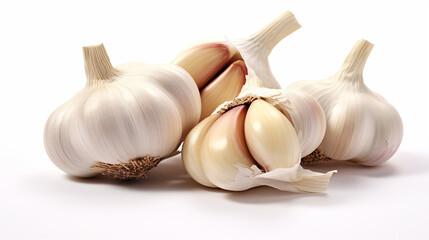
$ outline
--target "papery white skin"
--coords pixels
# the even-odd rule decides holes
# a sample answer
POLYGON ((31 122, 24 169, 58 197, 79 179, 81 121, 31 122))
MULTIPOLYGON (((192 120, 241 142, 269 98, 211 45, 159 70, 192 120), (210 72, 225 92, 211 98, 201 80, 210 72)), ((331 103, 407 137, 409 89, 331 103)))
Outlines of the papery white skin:
POLYGON ((156 157, 165 157, 175 151, 186 134, 199 120, 201 108, 199 92, 191 76, 181 68, 173 65, 161 65, 153 66, 137 63, 133 63, 115 68, 111 65, 103 45, 84 47, 85 64, 87 77, 87 85, 70 100, 55 110, 46 123, 44 135, 45 148, 51 160, 61 169, 65 172, 78 177, 89 177, 98 174, 90 167, 97 161, 114 164, 121 163, 126 163, 130 160, 148 155, 156 157))
POLYGON ((201 101, 196 101, 195 87, 195 83, 190 81, 184 81, 181 79, 189 79, 189 74, 181 68, 175 67, 169 64, 149 65, 137 62, 132 62, 128 63, 124 63, 114 68, 120 71, 125 72, 129 75, 146 76, 153 81, 155 81, 160 84, 165 89, 169 89, 166 92, 170 97, 179 111, 182 121, 184 124, 182 134, 182 139, 183 141, 187 134, 197 123, 196 118, 201 112, 201 101))
POLYGON ((372 166, 379 165, 390 159, 397 150, 401 142, 403 134, 403 127, 401 118, 395 108, 390 104, 380 95, 372 91, 364 84, 362 75, 365 63, 374 45, 365 40, 359 40, 349 54, 340 70, 334 75, 324 80, 314 81, 297 81, 286 88, 291 89, 295 89, 306 92, 313 96, 321 105, 326 113, 327 121, 327 130, 324 138, 318 149, 322 151, 328 157, 337 160, 353 160, 363 165, 372 166))

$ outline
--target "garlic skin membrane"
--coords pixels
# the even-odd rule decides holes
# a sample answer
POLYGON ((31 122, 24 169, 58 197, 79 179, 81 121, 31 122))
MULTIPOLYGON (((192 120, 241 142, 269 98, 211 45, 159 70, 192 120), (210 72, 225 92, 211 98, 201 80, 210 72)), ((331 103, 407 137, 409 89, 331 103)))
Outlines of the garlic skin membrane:
POLYGON ((105 169, 108 175, 112 171, 111 177, 122 179, 144 177, 145 173, 139 173, 141 164, 150 164, 152 168, 158 164, 150 161, 158 161, 173 154, 178 147, 182 139, 199 120, 201 109, 200 95, 191 76, 184 70, 174 65, 147 65, 139 63, 124 64, 114 68, 111 64, 103 44, 83 48, 87 81, 86 86, 71 99, 54 111, 47 121, 44 133, 44 143, 48 155, 55 165, 68 174, 79 177, 90 177, 104 172, 93 166, 101 165, 110 169, 105 169))
POLYGON ((323 110, 313 97, 307 94, 281 89, 270 89, 261 87, 263 83, 256 77, 249 77, 238 97, 219 106, 213 114, 201 122, 189 133, 184 142, 182 158, 186 170, 195 181, 207 187, 216 187, 232 191, 241 191, 262 185, 269 186, 285 191, 300 192, 320 192, 325 190, 334 171, 326 173, 319 173, 303 169, 300 165, 302 153, 314 151, 322 140, 325 132, 326 121, 323 110), (308 145, 306 141, 307 135, 317 139, 314 143, 312 139, 308 145), (317 127, 306 129, 301 128, 308 125, 313 125, 317 127), (294 97, 288 98, 290 93, 294 97))
POLYGON ((390 104, 380 95, 372 91, 364 84, 363 77, 363 70, 367 59, 374 45, 365 40, 360 40, 356 44, 347 57, 339 71, 332 76, 324 80, 312 81, 299 81, 291 84, 287 88, 303 91, 311 95, 318 101, 325 111, 327 120, 327 128, 325 136, 321 144, 318 148, 323 154, 332 159, 339 160, 351 160, 363 165, 370 166, 380 165, 392 157, 399 147, 402 140, 403 132, 403 125, 399 114, 394 107, 390 104))

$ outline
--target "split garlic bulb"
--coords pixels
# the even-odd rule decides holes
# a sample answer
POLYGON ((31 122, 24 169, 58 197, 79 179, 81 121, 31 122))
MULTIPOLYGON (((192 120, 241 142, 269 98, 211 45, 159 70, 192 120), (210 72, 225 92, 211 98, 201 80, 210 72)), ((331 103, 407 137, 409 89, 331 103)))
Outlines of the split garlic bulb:
POLYGON ((199 92, 191 76, 183 69, 174 65, 147 65, 140 63, 129 63, 113 68, 103 45, 83 47, 87 82, 86 86, 71 99, 54 111, 46 123, 44 134, 45 148, 51 160, 63 171, 76 177, 89 177, 101 173, 119 179, 141 178, 145 176, 147 171, 154 167, 163 159, 173 154, 192 127, 198 123, 201 111, 201 105, 199 92))
POLYGON ((315 150, 322 140, 325 132, 326 122, 323 110, 314 98, 306 94, 291 90, 261 88, 262 84, 256 76, 248 77, 246 84, 238 97, 219 106, 215 113, 203 120, 188 134, 183 146, 182 157, 185 168, 193 179, 204 186, 220 188, 233 191, 241 191, 258 186, 265 185, 286 191, 301 192, 318 192, 326 190, 328 183, 333 172, 324 173, 318 173, 303 169, 300 165, 301 156, 308 154, 315 150))
POLYGON ((280 16, 251 36, 232 42, 214 42, 197 45, 185 50, 174 59, 173 63, 183 68, 189 72, 194 79, 201 93, 202 109, 201 120, 210 115, 219 105, 236 97, 245 83, 247 72, 246 65, 253 70, 260 79, 264 87, 273 88, 280 88, 279 84, 274 77, 270 69, 268 61, 268 57, 274 47, 284 38, 301 27, 294 15, 289 11, 287 11, 280 16))
MULTIPOLYGON (((356 44, 347 57, 343 65, 337 73, 327 79, 319 81, 299 81, 290 85, 287 89, 297 89, 306 92, 315 97, 325 111, 327 119, 327 128, 325 136, 321 144, 318 148, 326 157, 337 160, 351 160, 367 166, 373 166, 381 164, 390 159, 397 150, 401 142, 403 134, 403 127, 401 119, 395 108, 390 104, 380 95, 372 91, 364 84, 362 75, 365 63, 374 45, 365 40, 360 40, 356 44)), ((319 156, 316 158, 322 158, 318 152, 314 154, 319 156)))

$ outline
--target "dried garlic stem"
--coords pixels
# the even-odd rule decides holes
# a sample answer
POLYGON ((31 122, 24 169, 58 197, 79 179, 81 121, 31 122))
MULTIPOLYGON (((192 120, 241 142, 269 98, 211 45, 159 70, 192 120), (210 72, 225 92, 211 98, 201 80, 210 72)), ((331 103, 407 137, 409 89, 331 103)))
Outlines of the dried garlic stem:
POLYGON ((348 55, 338 73, 339 75, 338 81, 350 80, 353 81, 361 81, 363 84, 363 80, 362 76, 364 67, 367 60, 372 50, 374 45, 366 40, 362 39, 357 42, 348 55))
POLYGON ((108 80, 114 77, 119 75, 119 71, 114 68, 113 67, 108 56, 103 44, 98 44, 100 45, 95 45, 91 46, 83 47, 84 60, 85 70, 87 78, 87 86, 94 86, 100 80, 108 80))
POLYGON ((265 47, 264 54, 269 55, 274 47, 283 39, 301 27, 301 26, 296 19, 292 12, 286 11, 270 23, 264 27, 259 31, 248 38, 253 44, 258 43, 261 47, 265 47))
POLYGON ((294 15, 289 11, 287 11, 281 15, 269 24, 265 26, 259 31, 249 37, 239 40, 231 42, 238 50, 244 61, 247 67, 249 75, 257 75, 261 81, 263 86, 269 88, 275 88, 277 89, 282 88, 273 75, 269 65, 268 58, 273 48, 283 39, 287 36, 301 27, 294 15))

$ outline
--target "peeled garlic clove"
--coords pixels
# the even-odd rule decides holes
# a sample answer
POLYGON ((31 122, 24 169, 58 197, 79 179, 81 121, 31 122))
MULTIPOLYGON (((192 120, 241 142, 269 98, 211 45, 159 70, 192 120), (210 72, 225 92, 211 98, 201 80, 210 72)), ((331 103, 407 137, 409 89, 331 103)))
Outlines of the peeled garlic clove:
POLYGON ((204 139, 203 144, 201 157, 202 161, 203 170, 210 182, 221 188, 229 190, 238 190, 236 189, 231 189, 229 185, 234 181, 239 169, 238 167, 250 167, 255 164, 247 147, 244 135, 244 123, 248 106, 244 106, 244 105, 233 108, 215 121, 208 131, 204 139))
POLYGON ((202 159, 201 154, 203 141, 205 136, 210 128, 213 124, 220 116, 220 114, 215 114, 206 118, 190 131, 186 138, 182 148, 182 158, 184 166, 186 170, 193 179, 202 185, 209 187, 217 187, 209 181, 206 176, 202 168, 202 159))
POLYGON ((367 59, 374 45, 365 40, 360 40, 356 44, 347 57, 339 71, 334 75, 325 80, 313 81, 301 81, 291 84, 288 88, 300 90, 306 92, 315 97, 325 111, 327 120, 327 127, 326 134, 321 144, 318 149, 329 158, 337 160, 351 160, 364 165, 372 166, 379 165, 391 158, 398 149, 402 139, 403 133, 403 128, 402 121, 396 109, 381 96, 367 88, 363 81, 363 70, 367 59))
POLYGON ((201 44, 186 50, 179 55, 172 63, 181 67, 187 71, 194 79, 199 89, 201 89, 214 77, 226 66, 233 56, 234 52, 230 49, 231 47, 225 44, 221 43, 208 43, 204 44, 201 44))
POLYGON ((245 138, 250 152, 253 157, 263 168, 267 172, 268 172, 276 168, 288 168, 293 166, 300 162, 300 154, 299 141, 294 128, 287 118, 277 109, 263 100, 255 100, 250 106, 245 121, 245 138))
POLYGON ((180 143, 180 138, 187 133, 185 129, 199 120, 200 112, 200 98, 198 89, 195 85, 192 78, 186 71, 175 65, 155 66, 152 72, 146 70, 151 66, 135 63, 117 68, 112 66, 103 45, 84 47, 85 68, 87 77, 87 85, 70 100, 56 110, 49 118, 46 124, 44 134, 45 147, 49 157, 57 166, 65 172, 78 177, 89 177, 100 173, 119 179, 143 178, 149 170, 157 165, 161 160, 174 154, 180 143), (176 84, 183 85, 177 88, 171 88, 176 84), (161 68, 166 72, 161 74, 161 68), (180 111, 187 111, 183 115, 180 111), (159 79, 164 77, 169 79, 159 79))
POLYGON ((201 91, 201 95, 202 109, 201 119, 203 119, 210 115, 219 105, 226 101, 232 100, 239 94, 241 89, 245 82, 245 75, 247 74, 247 70, 243 61, 239 60, 230 65, 224 72, 211 82, 201 91))

